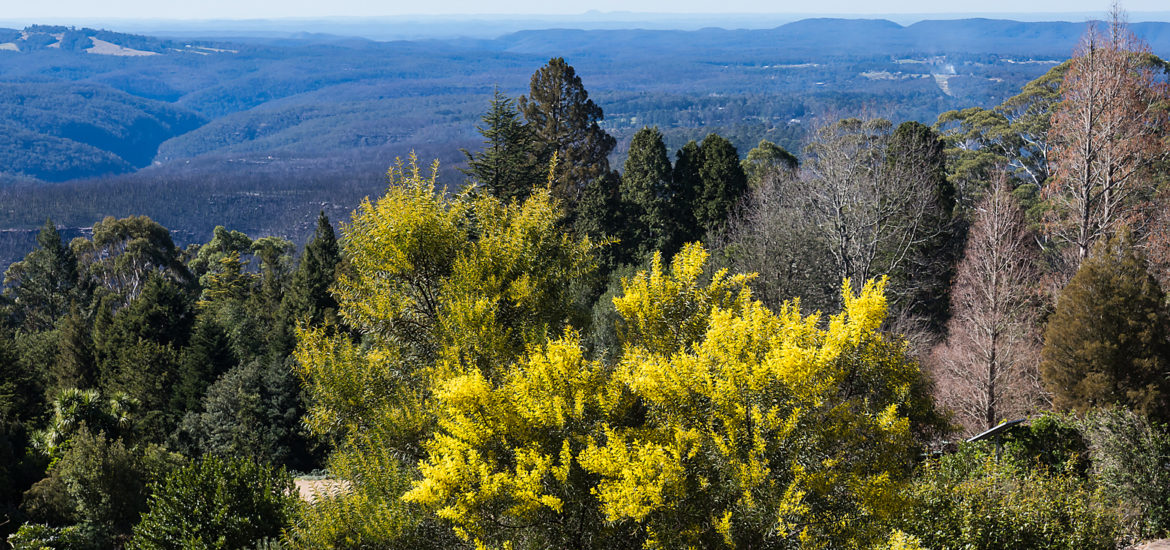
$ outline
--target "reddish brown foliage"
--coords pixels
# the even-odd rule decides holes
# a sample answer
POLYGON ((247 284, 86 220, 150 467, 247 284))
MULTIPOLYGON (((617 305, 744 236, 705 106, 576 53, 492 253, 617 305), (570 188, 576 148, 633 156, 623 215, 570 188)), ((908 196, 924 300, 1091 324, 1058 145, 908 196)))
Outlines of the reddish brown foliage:
POLYGON ((1006 175, 1001 173, 992 190, 979 204, 963 259, 958 266, 956 281, 952 293, 952 311, 947 340, 935 348, 932 355, 939 402, 950 408, 966 431, 975 432, 992 427, 1001 420, 1026 414, 1045 403, 1036 367, 1039 342, 1035 316, 1036 246, 1026 229, 1022 212, 1007 188, 1006 175))
POLYGON ((1072 253, 1067 271, 1073 273, 1087 255, 1092 244, 1102 237, 1112 235, 1119 225, 1139 222, 1141 201, 1148 199, 1154 188, 1147 168, 1167 152, 1161 140, 1168 128, 1167 113, 1162 103, 1167 96, 1166 86, 1153 69, 1148 48, 1125 27, 1121 14, 1116 9, 1108 36, 1102 36, 1094 26, 1090 26, 1077 51, 1061 88, 1062 100, 1053 114, 1051 136, 1056 145, 1053 153, 1054 175, 1045 191, 1053 208, 1047 221, 1047 231, 1054 240, 1070 247, 1072 253))

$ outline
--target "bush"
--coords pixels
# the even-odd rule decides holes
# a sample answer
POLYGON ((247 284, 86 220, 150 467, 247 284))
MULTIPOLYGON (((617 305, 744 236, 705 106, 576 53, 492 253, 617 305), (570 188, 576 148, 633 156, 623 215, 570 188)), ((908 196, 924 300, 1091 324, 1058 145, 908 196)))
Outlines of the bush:
POLYGON ((47 476, 25 493, 22 507, 32 521, 58 525, 77 523, 95 547, 121 546, 129 535, 132 527, 146 507, 149 482, 161 477, 173 467, 174 456, 155 446, 142 448, 126 445, 122 439, 110 439, 103 432, 93 433, 83 424, 61 458, 52 465, 47 476))
POLYGON ((103 533, 88 525, 76 525, 64 527, 55 527, 47 525, 31 523, 26 523, 8 538, 8 543, 13 550, 98 550, 106 546, 102 543, 109 543, 103 533))
POLYGON ((1038 417, 1031 419, 1026 427, 1013 429, 1005 434, 1003 439, 1005 455, 1022 468, 1041 466, 1049 469, 1070 472, 1082 477, 1088 477, 1090 462, 1090 454, 1089 445, 1082 431, 1083 427, 1081 420, 1072 415, 1052 413, 1045 413, 1038 417))
POLYGON ((990 445, 974 444, 962 447, 958 453, 927 462, 922 466, 908 494, 911 512, 902 518, 901 530, 920 539, 923 547, 939 550, 950 549, 972 550, 1010 548, 1087 550, 1092 549, 1114 549, 1121 532, 1120 518, 1104 496, 1092 487, 1089 481, 1069 470, 1052 470, 1042 465, 1021 468, 1014 459, 999 459, 990 445))
POLYGON ((1138 537, 1164 537, 1170 530, 1170 439, 1170 435, 1140 415, 1123 409, 1097 411, 1088 418, 1085 433, 1091 444, 1093 460, 1093 474, 1105 494, 1117 500, 1122 513, 1138 537))
POLYGON ((282 468, 276 468, 240 458, 222 458, 206 455, 201 459, 173 472, 160 484, 154 485, 148 512, 134 529, 128 550, 180 549, 228 549, 247 548, 264 539, 278 536, 287 525, 297 498, 291 475, 282 468))

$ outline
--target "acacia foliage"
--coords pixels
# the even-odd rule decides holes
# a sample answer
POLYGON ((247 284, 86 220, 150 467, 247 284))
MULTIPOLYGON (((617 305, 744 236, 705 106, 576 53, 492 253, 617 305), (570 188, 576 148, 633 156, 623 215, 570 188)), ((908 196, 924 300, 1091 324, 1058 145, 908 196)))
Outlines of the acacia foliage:
POLYGON ((708 253, 695 243, 682 249, 668 270, 656 254, 651 269, 623 282, 624 294, 613 301, 622 319, 623 354, 613 367, 588 359, 576 332, 529 350, 505 375, 494 380, 473 367, 438 384, 435 395, 438 423, 417 483, 405 497, 452 523, 461 538, 492 547, 518 543, 557 547, 819 547, 827 545, 866 546, 886 539, 885 520, 899 509, 899 493, 915 452, 910 420, 928 414, 929 404, 919 391, 921 375, 902 342, 882 335, 879 328, 885 317, 884 282, 869 282, 855 295, 847 281, 843 289, 844 310, 823 324, 818 315, 804 317, 793 303, 773 312, 754 299, 746 285, 751 276, 719 272, 709 279, 702 276, 708 253))
POLYGON ((434 522, 399 501, 434 423, 429 395, 442 381, 474 371, 492 381, 502 376, 519 355, 582 319, 585 311, 576 304, 575 283, 588 285, 596 266, 593 242, 568 236, 558 226, 560 211, 548 188, 537 188, 523 203, 468 193, 450 195, 436 187, 433 173, 427 178, 413 160, 391 169, 391 189, 377 202, 365 201, 343 230, 342 246, 348 263, 335 288, 340 317, 352 331, 336 331, 327 327, 300 331, 295 356, 311 402, 306 421, 311 430, 338 443, 329 465, 352 482, 352 491, 310 512, 323 521, 302 523, 293 537, 309 548, 353 539, 363 544, 415 545, 419 540, 442 546, 444 538, 432 536, 434 522))

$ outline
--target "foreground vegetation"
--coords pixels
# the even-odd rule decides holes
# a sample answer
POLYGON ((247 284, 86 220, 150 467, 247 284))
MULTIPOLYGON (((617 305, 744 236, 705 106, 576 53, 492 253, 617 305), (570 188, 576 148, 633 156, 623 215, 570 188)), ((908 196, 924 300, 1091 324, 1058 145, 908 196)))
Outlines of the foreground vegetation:
POLYGON ((533 75, 529 93, 515 100, 497 92, 482 123, 483 148, 467 152, 469 185, 456 194, 412 158, 391 168, 387 193, 362 203, 337 234, 324 212, 301 253, 290 241, 217 228, 208 242, 180 250, 164 227, 146 217, 108 218, 68 244, 47 221, 33 250, 7 270, 0 300, 0 526, 12 548, 937 548, 1106 548, 1170 533, 1170 305, 1163 290, 1170 265, 1166 179, 1170 154, 1166 69, 1116 24, 1105 37, 1090 31, 1077 55, 998 108, 947 112, 936 126, 845 118, 810 135, 801 159, 765 140, 741 158, 732 142, 714 133, 669 153, 659 129, 639 130, 620 173, 608 165, 615 143, 572 67, 557 57, 533 75), (298 500, 292 471, 333 479, 337 490, 298 500), (1029 421, 986 442, 952 443, 1020 416, 1029 421))

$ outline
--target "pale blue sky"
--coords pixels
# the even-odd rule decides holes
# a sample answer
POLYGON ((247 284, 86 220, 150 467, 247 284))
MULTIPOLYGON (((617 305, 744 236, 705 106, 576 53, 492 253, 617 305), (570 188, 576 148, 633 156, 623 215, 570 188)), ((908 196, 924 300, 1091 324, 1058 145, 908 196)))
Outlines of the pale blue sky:
MULTIPOLYGON (((1082 20, 1085 13, 1106 12, 1109 0, 980 0, 976 3, 940 2, 932 0, 874 1, 849 0, 783 1, 769 0, 487 0, 376 1, 370 0, 106 0, 0 0, 0 19, 51 18, 56 20, 72 18, 230 19, 247 18, 289 18, 343 16, 394 16, 418 14, 448 15, 459 14, 578 14, 589 10, 667 13, 732 13, 896 14, 968 13, 1073 12, 1082 20)), ((1129 0, 1123 6, 1132 13, 1170 10, 1170 0, 1129 0)))

